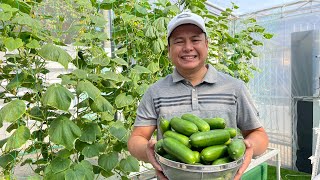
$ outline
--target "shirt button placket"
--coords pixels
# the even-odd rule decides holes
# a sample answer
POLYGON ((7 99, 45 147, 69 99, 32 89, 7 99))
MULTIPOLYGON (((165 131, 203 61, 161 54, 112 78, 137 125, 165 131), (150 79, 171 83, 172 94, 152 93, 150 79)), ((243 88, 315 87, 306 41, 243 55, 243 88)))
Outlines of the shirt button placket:
POLYGON ((193 110, 197 110, 199 108, 198 101, 197 89, 194 87, 192 89, 192 108, 193 110))

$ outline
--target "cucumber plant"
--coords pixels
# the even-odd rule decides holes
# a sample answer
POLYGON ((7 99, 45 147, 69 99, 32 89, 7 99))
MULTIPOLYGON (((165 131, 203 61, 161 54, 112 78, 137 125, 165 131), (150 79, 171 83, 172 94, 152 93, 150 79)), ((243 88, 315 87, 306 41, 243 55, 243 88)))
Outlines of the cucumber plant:
MULTIPOLYGON (((228 19, 232 9, 228 9, 219 16, 212 16, 205 7, 204 0, 198 1, 185 0, 172 3, 168 0, 159 0, 152 3, 147 0, 112 0, 104 1, 90 0, 61 0, 57 1, 49 0, 2 0, 0 6, 0 51, 6 55, 0 60, 0 97, 4 105, 0 110, 0 130, 10 133, 8 137, 0 139, 0 173, 10 177, 18 165, 30 165, 34 171, 45 179, 93 179, 99 175, 106 177, 115 175, 127 180, 130 172, 139 171, 139 162, 127 152, 126 147, 127 139, 136 115, 137 105, 143 94, 150 84, 172 72, 172 66, 167 58, 167 51, 166 26, 170 18, 179 13, 180 9, 189 9, 204 16, 209 20, 208 29, 210 39, 221 37, 210 45, 210 56, 215 58, 215 51, 225 54, 235 47, 239 48, 232 58, 222 56, 216 67, 230 73, 245 69, 247 64, 239 66, 237 61, 243 58, 251 58, 253 53, 252 46, 263 44, 256 39, 254 44, 250 33, 254 33, 267 37, 262 27, 255 25, 253 30, 246 29, 240 34, 229 34, 228 19), (46 78, 50 72, 47 62, 57 62, 66 72, 59 74, 60 81, 50 85, 46 78), (112 10, 112 22, 107 22, 103 16, 103 10, 112 10), (105 51, 104 46, 105 41, 111 41, 113 51, 111 55, 105 51), (107 24, 112 24, 112 31, 111 38, 103 31, 107 24), (76 54, 71 56, 65 49, 70 42, 76 54)), ((250 77, 242 76, 235 76, 247 81, 250 77)), ((251 23, 249 27, 256 23, 251 19, 251 23)), ((247 67, 253 69, 250 63, 247 67)))

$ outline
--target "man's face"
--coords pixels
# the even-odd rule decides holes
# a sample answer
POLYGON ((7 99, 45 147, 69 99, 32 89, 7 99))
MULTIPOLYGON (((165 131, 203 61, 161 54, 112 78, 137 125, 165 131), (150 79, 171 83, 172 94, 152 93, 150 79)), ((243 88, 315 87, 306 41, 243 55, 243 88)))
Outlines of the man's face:
POLYGON ((182 25, 177 27, 171 34, 169 41, 170 44, 168 48, 169 57, 179 72, 197 71, 204 67, 207 57, 208 53, 208 42, 202 30, 198 26, 190 24, 185 24, 187 25, 182 25))

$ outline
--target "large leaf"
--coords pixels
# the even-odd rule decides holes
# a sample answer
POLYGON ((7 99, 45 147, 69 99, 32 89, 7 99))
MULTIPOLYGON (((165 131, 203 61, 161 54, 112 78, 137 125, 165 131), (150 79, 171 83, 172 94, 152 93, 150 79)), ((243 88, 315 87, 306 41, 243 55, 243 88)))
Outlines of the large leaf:
POLYGON ((101 130, 97 123, 87 123, 89 124, 85 124, 83 131, 82 129, 82 134, 80 138, 79 139, 84 142, 91 143, 95 141, 96 139, 96 137, 98 137, 102 135, 101 132, 101 130))
POLYGON ((12 22, 17 24, 24 25, 31 27, 35 29, 39 29, 41 26, 40 20, 39 22, 38 20, 33 18, 26 14, 21 15, 23 16, 16 16, 12 21, 12 22))
POLYGON ((122 122, 118 121, 117 121, 111 125, 110 129, 110 133, 118 139, 119 141, 123 141, 127 134, 127 130, 124 126, 122 122))
POLYGON ((106 171, 110 171, 114 168, 115 168, 118 163, 118 153, 116 152, 112 152, 109 154, 103 154, 99 156, 98 161, 98 165, 103 169, 106 171))
POLYGON ((120 58, 115 58, 110 60, 120 65, 127 66, 128 66, 128 64, 124 59, 120 58))
POLYGON ((51 166, 51 171, 54 173, 58 173, 66 170, 70 167, 71 161, 71 160, 66 158, 56 157, 56 158, 52 160, 50 164, 51 166))
POLYGON ((130 95, 127 96, 126 93, 121 93, 123 94, 120 94, 116 97, 115 102, 115 103, 118 108, 121 108, 132 104, 133 102, 133 97, 130 95))
POLYGON ((20 148, 23 144, 27 143, 26 142, 30 137, 30 131, 27 127, 23 126, 21 126, 16 129, 16 130, 8 139, 5 147, 5 151, 7 152, 13 149, 20 148))
POLYGON ((73 167, 73 169, 66 170, 65 176, 65 180, 93 180, 94 178, 93 168, 89 161, 84 160, 77 164, 73 167))
POLYGON ((90 107, 93 111, 94 112, 107 112, 105 111, 111 112, 113 111, 113 107, 108 100, 107 100, 102 96, 97 96, 95 100, 94 100, 90 106, 90 107))
POLYGON ((125 171, 128 172, 138 172, 140 168, 138 160, 132 156, 128 156, 126 159, 122 159, 120 162, 120 168, 125 171))
POLYGON ((66 51, 61 48, 56 46, 52 44, 44 44, 40 50, 39 49, 39 54, 45 59, 49 61, 55 61, 60 63, 66 70, 68 67, 68 63, 71 62, 72 58, 66 51))
POLYGON ((21 39, 19 38, 15 39, 11 37, 4 39, 4 44, 6 48, 10 51, 12 51, 19 48, 23 46, 23 43, 21 39))
POLYGON ((86 92, 91 99, 94 100, 97 98, 95 97, 101 96, 101 91, 95 86, 90 82, 86 80, 84 81, 79 82, 78 87, 77 85, 76 93, 79 95, 84 92, 86 92))
POLYGON ((10 122, 14 122, 20 118, 22 117, 22 116, 26 111, 26 106, 24 102, 25 101, 19 100, 14 100, 4 106, 0 111, 0 127, 2 127, 2 122, 5 121, 10 122))
POLYGON ((4 170, 6 167, 6 166, 16 160, 17 157, 19 152, 17 151, 12 151, 7 154, 1 154, 0 159, 0 168, 1 166, 4 170))
POLYGON ((81 152, 85 157, 89 158, 93 157, 98 156, 100 151, 99 150, 99 146, 95 144, 91 145, 87 145, 86 148, 85 146, 81 152))
POLYGON ((135 65, 133 69, 135 71, 138 73, 151 73, 151 71, 147 68, 139 65, 135 65))
POLYGON ((49 128, 49 134, 50 138, 54 143, 62 145, 66 147, 66 149, 70 150, 73 149, 75 140, 81 135, 81 131, 79 127, 73 122, 66 117, 62 116, 61 116, 57 118, 51 123, 51 124, 49 128))
POLYGON ((74 96, 73 95, 70 91, 61 85, 59 84, 54 84, 49 87, 43 97, 42 101, 44 105, 50 106, 54 107, 58 109, 67 111, 69 108, 72 100, 74 96))

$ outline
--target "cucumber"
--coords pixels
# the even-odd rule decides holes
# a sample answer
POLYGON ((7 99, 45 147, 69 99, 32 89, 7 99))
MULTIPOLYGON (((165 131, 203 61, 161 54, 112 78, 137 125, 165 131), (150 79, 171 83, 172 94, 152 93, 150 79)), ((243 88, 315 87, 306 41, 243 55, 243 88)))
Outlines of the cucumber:
POLYGON ((193 134, 189 137, 190 141, 190 143, 192 146, 197 148, 202 147, 206 147, 216 145, 221 145, 228 141, 230 139, 230 135, 228 131, 223 129, 215 129, 217 130, 212 130, 204 132, 197 132, 193 134))
POLYGON ((200 154, 202 160, 208 162, 213 161, 224 156, 227 152, 228 147, 225 145, 213 145, 215 146, 210 146, 203 149, 200 154))
POLYGON ((228 146, 228 153, 231 158, 235 160, 239 159, 240 158, 244 155, 246 148, 246 146, 243 140, 241 139, 234 139, 228 146))
POLYGON ((170 121, 166 119, 162 118, 160 121, 159 126, 160 126, 160 130, 162 134, 162 135, 167 131, 171 129, 170 125, 170 121))
POLYGON ((210 126, 207 122, 200 118, 192 114, 184 114, 180 117, 183 119, 191 122, 195 124, 196 124, 197 128, 198 126, 199 131, 205 132, 203 131, 208 131, 210 130, 210 126))
POLYGON ((163 139, 162 139, 158 141, 157 142, 154 147, 154 148, 157 154, 158 153, 160 155, 166 154, 165 153, 165 151, 163 147, 163 139))
POLYGON ((174 117, 170 120, 170 124, 173 129, 177 132, 187 136, 189 136, 196 132, 198 132, 198 127, 193 123, 182 119, 177 117, 174 117))
POLYGON ((169 154, 165 154, 161 157, 163 157, 167 159, 173 161, 180 162, 182 161, 180 161, 176 158, 169 154))
POLYGON ((226 127, 225 130, 228 130, 230 134, 230 138, 232 138, 236 136, 237 134, 237 130, 234 128, 230 127, 226 127))
POLYGON ((232 159, 228 156, 226 157, 219 158, 213 161, 212 164, 212 165, 216 165, 225 164, 233 161, 233 159, 232 159))
POLYGON ((172 156, 178 159, 182 162, 189 164, 195 164, 197 159, 196 160, 195 154, 193 151, 183 144, 174 138, 168 137, 164 139, 163 146, 165 151, 172 156))
POLYGON ((182 134, 178 133, 174 131, 169 130, 167 131, 163 134, 163 136, 164 138, 169 137, 171 137, 179 141, 185 145, 190 148, 191 146, 189 142, 189 137, 186 136, 182 134))
POLYGON ((204 118, 203 120, 207 122, 209 125, 211 130, 216 129, 224 129, 226 127, 226 123, 224 119, 222 118, 217 117, 215 118, 204 118))
POLYGON ((223 144, 225 145, 229 145, 232 141, 232 139, 230 137, 228 141, 223 144))
POLYGON ((200 154, 198 151, 193 151, 195 155, 196 159, 196 163, 200 163, 201 159, 200 154))

